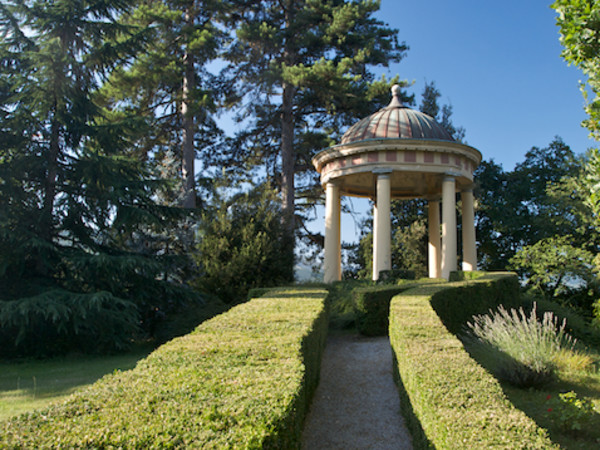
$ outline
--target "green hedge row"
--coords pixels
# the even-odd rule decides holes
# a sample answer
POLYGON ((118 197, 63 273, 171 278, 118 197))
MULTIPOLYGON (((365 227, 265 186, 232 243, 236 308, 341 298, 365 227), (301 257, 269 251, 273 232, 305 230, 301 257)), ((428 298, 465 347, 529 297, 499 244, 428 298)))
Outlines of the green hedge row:
POLYGON ((106 376, 86 390, 76 394, 63 403, 40 411, 24 415, 0 424, 0 448, 187 448, 298 448, 303 420, 312 394, 317 385, 321 355, 327 334, 326 290, 316 288, 288 288, 268 292, 261 297, 236 307, 200 325, 194 332, 165 344, 139 363, 135 369, 106 376))
POLYGON ((391 298, 411 286, 398 286, 374 285, 372 286, 358 288, 353 291, 354 303, 353 301, 355 321, 358 331, 362 334, 368 336, 383 336, 387 334, 389 323, 389 309, 391 298))
MULTIPOLYGON (((417 282, 413 281, 402 281, 397 285, 372 285, 364 287, 360 287, 353 290, 353 306, 356 326, 360 333, 367 336, 383 336, 388 334, 389 322, 389 309, 391 299, 396 295, 408 289, 415 287, 417 282)), ((440 279, 423 279, 418 281, 419 285, 426 284, 435 284, 440 283, 440 279)))
POLYGON ((393 298, 390 306, 390 339, 394 353, 400 384, 403 409, 413 436, 413 443, 416 448, 458 449, 517 448, 540 449, 559 448, 547 437, 547 433, 521 411, 515 408, 505 396, 499 383, 469 356, 459 339, 446 328, 445 323, 458 328, 459 315, 452 315, 441 320, 440 316, 447 312, 465 310, 465 316, 473 311, 488 308, 489 303, 505 298, 504 292, 512 291, 515 277, 506 274, 484 277, 474 281, 417 287, 407 291, 393 298))
POLYGON ((516 275, 511 273, 490 273, 490 274, 473 279, 453 284, 453 288, 441 291, 433 295, 431 304, 437 314, 451 333, 458 334, 464 331, 463 327, 474 315, 487 314, 490 309, 494 310, 500 305, 504 305, 507 309, 520 307, 522 303, 519 281, 516 275))

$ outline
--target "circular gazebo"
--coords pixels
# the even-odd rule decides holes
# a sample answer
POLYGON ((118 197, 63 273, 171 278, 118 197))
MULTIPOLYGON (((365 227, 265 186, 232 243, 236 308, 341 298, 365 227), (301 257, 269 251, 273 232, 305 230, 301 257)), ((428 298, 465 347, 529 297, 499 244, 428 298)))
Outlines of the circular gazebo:
POLYGON ((454 140, 447 131, 430 116, 404 106, 399 98, 401 86, 395 85, 392 89, 392 100, 388 106, 354 124, 342 137, 341 143, 321 151, 312 160, 321 177, 321 183, 326 192, 324 282, 332 282, 341 279, 340 198, 344 195, 370 198, 374 200, 373 279, 377 280, 381 271, 391 270, 391 218, 390 204, 392 199, 426 198, 428 202, 428 262, 429 276, 433 278, 448 278, 451 271, 457 270, 456 191, 461 193, 462 209, 463 271, 475 270, 477 265, 472 184, 474 171, 481 161, 481 153, 476 149, 454 140))

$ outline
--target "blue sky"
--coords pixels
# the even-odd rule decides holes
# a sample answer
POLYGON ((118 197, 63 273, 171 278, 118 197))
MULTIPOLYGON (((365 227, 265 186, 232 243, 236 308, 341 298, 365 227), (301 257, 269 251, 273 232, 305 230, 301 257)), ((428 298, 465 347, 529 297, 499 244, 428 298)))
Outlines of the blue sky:
POLYGON ((398 35, 410 48, 405 59, 382 73, 392 76, 398 73, 402 79, 416 82, 410 91, 420 96, 426 81, 434 81, 442 94, 441 102, 453 105, 453 124, 466 128, 466 143, 479 149, 485 159, 492 159, 503 166, 505 170, 512 170, 532 146, 546 147, 557 134, 577 153, 582 153, 593 144, 580 124, 585 118, 583 98, 579 90, 579 81, 584 77, 578 69, 568 66, 560 56, 561 48, 558 28, 555 23, 556 13, 550 7, 551 2, 542 0, 506 0, 502 2, 469 0, 440 0, 412 1, 383 0, 377 17, 399 31, 398 35))
MULTIPOLYGON (((542 0, 506 0, 502 2, 474 0, 439 0, 413 1, 383 0, 377 17, 399 31, 397 36, 410 47, 405 58, 397 64, 379 72, 391 77, 397 74, 403 79, 414 83, 408 92, 415 93, 418 104, 426 82, 434 81, 442 96, 439 102, 453 106, 453 124, 466 128, 466 143, 481 151, 485 160, 492 159, 508 171, 524 159, 525 153, 533 146, 544 148, 558 135, 577 153, 583 153, 595 143, 588 138, 588 132, 579 124, 586 118, 579 82, 584 77, 578 69, 568 66, 560 56, 561 49, 555 11, 550 8, 551 2, 542 0)), ((342 214, 342 240, 346 242, 358 241, 358 228, 351 215, 342 214)), ((352 207, 362 216, 368 211, 369 205, 367 199, 351 199, 352 207)), ((323 232, 324 211, 319 207, 313 229, 323 232)))

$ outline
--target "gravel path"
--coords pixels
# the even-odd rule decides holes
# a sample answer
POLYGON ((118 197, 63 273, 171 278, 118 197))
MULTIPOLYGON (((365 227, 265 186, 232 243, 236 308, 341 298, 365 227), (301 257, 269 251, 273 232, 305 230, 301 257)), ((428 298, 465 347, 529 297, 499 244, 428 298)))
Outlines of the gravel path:
POLYGON ((387 337, 367 338, 355 335, 329 336, 325 350, 321 368, 320 383, 316 391, 304 428, 302 446, 303 450, 338 449, 351 450, 374 449, 388 450, 397 449, 412 449, 411 439, 400 412, 400 406, 397 388, 393 381, 391 348, 387 337))

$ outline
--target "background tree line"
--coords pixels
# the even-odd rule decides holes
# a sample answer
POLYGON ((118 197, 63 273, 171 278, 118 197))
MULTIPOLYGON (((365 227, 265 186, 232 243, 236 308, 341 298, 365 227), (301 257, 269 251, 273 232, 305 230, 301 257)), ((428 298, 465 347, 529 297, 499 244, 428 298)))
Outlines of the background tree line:
MULTIPOLYGON (((243 300, 249 288, 293 281, 296 241, 318 253, 324 238, 307 227, 308 216, 323 195, 310 159, 316 152, 337 142, 348 125, 388 104, 390 86, 405 81, 375 77, 375 69, 400 61, 409 48, 398 40, 398 31, 373 17, 379 8, 377 0, 133 0, 6 0, 0 3, 0 352, 4 356, 121 349, 142 338, 167 339, 171 323, 182 320, 190 327, 207 315, 243 300), (238 131, 231 137, 219 127, 222 113, 233 115, 238 131)), ((543 245, 576 249, 579 259, 597 254, 593 204, 579 188, 588 161, 576 157, 558 138, 545 149, 531 149, 524 163, 507 173, 491 161, 483 163, 477 173, 479 202, 477 222, 482 268, 526 267, 513 259, 543 245)), ((414 201, 394 204, 394 267, 423 274, 425 261, 425 203, 414 201)), ((465 131, 452 125, 450 105, 438 106, 440 94, 433 83, 427 83, 419 108, 437 119, 460 141, 465 131)), ((369 221, 365 222, 360 246, 351 253, 353 276, 369 273, 369 221)), ((539 284, 553 295, 572 288, 571 275, 539 284)), ((414 105, 414 97, 405 92, 403 101, 414 105)))

